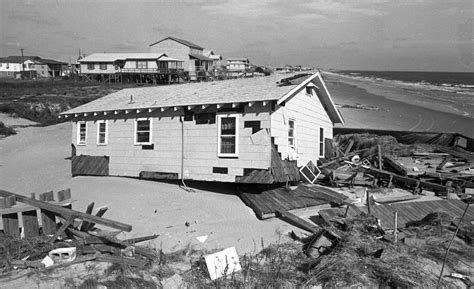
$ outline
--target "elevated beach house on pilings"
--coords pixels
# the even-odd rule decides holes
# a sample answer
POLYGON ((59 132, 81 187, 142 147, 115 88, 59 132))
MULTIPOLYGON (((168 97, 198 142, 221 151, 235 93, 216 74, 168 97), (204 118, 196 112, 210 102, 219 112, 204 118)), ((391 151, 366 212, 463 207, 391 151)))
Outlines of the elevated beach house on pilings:
POLYGON ((162 39, 154 43, 150 44, 150 52, 165 52, 168 56, 179 59, 184 61, 183 66, 185 72, 189 80, 205 80, 213 76, 211 67, 212 68, 214 60, 203 55, 204 48, 196 44, 189 41, 170 36, 162 39))
POLYGON ((110 175, 149 178, 186 179, 206 181, 253 183, 282 183, 299 179, 297 168, 304 165, 311 159, 314 163, 325 154, 325 140, 333 138, 333 123, 343 123, 343 119, 335 106, 320 74, 316 73, 297 82, 277 82, 282 76, 274 76, 213 82, 192 83, 169 86, 132 88, 122 90, 62 113, 61 117, 72 120, 72 139, 75 155, 72 159, 72 175, 110 175))
POLYGON ((94 53, 78 60, 80 64, 80 74, 85 78, 92 81, 111 82, 136 83, 165 83, 178 82, 183 73, 183 61, 169 57, 163 53, 94 53))

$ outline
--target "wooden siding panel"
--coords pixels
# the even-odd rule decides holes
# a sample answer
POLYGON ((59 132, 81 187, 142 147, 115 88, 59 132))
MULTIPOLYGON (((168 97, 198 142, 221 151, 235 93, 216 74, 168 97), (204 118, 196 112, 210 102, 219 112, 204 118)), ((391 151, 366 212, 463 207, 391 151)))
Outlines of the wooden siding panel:
POLYGON ((185 71, 190 71, 190 67, 195 67, 191 63, 189 55, 190 53, 190 48, 178 42, 171 40, 172 39, 167 39, 150 47, 150 52, 161 53, 165 53, 169 57, 184 61, 183 63, 183 67, 185 71))
POLYGON ((78 146, 76 142, 76 134, 77 124, 73 123, 73 139, 78 155, 102 156, 106 155, 110 157, 109 166, 109 175, 139 176, 140 172, 157 172, 178 173, 181 178, 182 138, 182 125, 184 129, 184 168, 186 178, 198 180, 200 176, 205 176, 204 180, 235 181, 235 176, 242 176, 244 168, 266 169, 270 168, 270 138, 259 138, 259 144, 251 144, 252 128, 244 128, 244 121, 260 121, 261 129, 269 129, 270 123, 270 106, 264 107, 260 104, 255 104, 239 116, 239 158, 218 158, 217 153, 217 139, 218 131, 217 124, 197 124, 193 121, 180 122, 180 115, 183 110, 174 111, 170 109, 163 112, 155 110, 151 113, 136 113, 101 116, 89 116, 83 119, 87 122, 87 140, 86 145, 78 146), (155 146, 150 150, 143 150, 141 145, 134 145, 135 121, 137 117, 141 118, 152 117, 152 142, 155 146), (108 119, 108 145, 97 145, 97 120, 108 119), (228 175, 220 178, 211 172, 213 167, 228 167, 228 175))
POLYGON ((294 119, 296 128, 296 145, 298 156, 297 162, 299 166, 305 165, 310 159, 316 162, 319 158, 319 132, 320 127, 324 127, 324 138, 332 138, 332 129, 333 125, 323 106, 316 96, 309 96, 304 89, 286 103, 285 106, 277 107, 277 109, 271 116, 271 128, 272 136, 275 140, 275 143, 278 147, 278 151, 283 159, 288 157, 287 135, 288 133, 288 119, 294 119))
POLYGON ((72 163, 72 176, 82 175, 105 176, 109 176, 109 157, 105 156, 99 157, 101 156, 91 156, 81 155, 79 156, 73 156, 71 161, 72 163))

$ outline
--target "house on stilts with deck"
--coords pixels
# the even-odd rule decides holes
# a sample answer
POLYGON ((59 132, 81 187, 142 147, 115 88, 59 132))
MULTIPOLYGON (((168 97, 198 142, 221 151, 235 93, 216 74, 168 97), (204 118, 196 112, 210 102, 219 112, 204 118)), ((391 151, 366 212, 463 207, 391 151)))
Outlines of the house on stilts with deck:
POLYGON ((132 88, 124 89, 62 113, 59 116, 72 121, 72 142, 73 146, 72 175, 106 175, 136 177, 151 179, 174 179, 247 183, 281 183, 300 180, 298 168, 307 164, 310 160, 314 162, 325 155, 325 143, 333 137, 333 125, 344 121, 335 105, 321 75, 318 71, 311 75, 297 76, 281 80, 281 75, 214 82, 192 83, 167 86, 132 88))
POLYGON ((182 60, 169 57, 164 53, 94 53, 78 60, 80 67, 80 75, 90 81, 122 83, 166 83, 179 82, 179 79, 183 77, 184 70, 182 60))

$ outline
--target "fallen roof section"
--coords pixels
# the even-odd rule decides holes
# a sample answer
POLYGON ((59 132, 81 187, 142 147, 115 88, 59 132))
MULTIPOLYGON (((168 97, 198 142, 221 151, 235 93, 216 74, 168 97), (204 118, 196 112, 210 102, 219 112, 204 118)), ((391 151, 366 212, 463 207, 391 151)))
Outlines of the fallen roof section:
MULTIPOLYGON (((377 205, 371 206, 371 214, 380 220, 380 223, 383 229, 394 229, 394 212, 397 212, 398 216, 398 227, 403 229, 408 222, 413 221, 421 220, 427 215, 434 212, 444 212, 456 218, 460 218, 462 215, 468 204, 460 200, 437 200, 433 201, 419 201, 386 205, 377 205)), ((346 211, 346 207, 339 207, 339 208, 319 210, 319 214, 327 223, 331 223, 331 219, 337 219, 343 217, 346 211)), ((470 207, 465 216, 463 222, 468 223, 474 221, 474 207, 470 207)), ((354 217, 360 214, 350 207, 347 213, 347 217, 354 217)), ((361 207, 359 208, 367 213, 367 207, 361 207)))

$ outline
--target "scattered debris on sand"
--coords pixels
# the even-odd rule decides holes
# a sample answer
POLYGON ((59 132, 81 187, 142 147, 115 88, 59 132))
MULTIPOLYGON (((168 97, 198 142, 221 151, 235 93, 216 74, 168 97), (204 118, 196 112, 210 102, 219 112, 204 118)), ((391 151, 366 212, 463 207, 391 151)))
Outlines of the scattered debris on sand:
MULTIPOLYGON (((436 144, 400 144, 393 136, 379 137, 367 134, 354 134, 335 137, 331 156, 319 162, 314 169, 318 184, 289 184, 279 187, 247 186, 239 192, 242 199, 262 219, 276 217, 307 232, 285 234, 279 242, 264 248, 262 240, 261 250, 251 255, 238 255, 234 247, 209 251, 192 247, 166 254, 152 246, 138 244, 159 238, 158 234, 133 238, 120 238, 121 232, 133 230, 129 225, 103 217, 108 207, 101 207, 93 214, 95 203, 90 203, 85 212, 73 211, 71 191, 48 192, 35 196, 28 197, 0 190, 0 212, 4 231, 0 234, 0 282, 14 286, 27 281, 62 287, 90 286, 156 288, 215 287, 271 287, 322 286, 341 287, 364 286, 411 287, 447 287, 468 288, 473 285, 474 267, 474 209, 471 205, 474 186, 472 170, 474 154, 458 147, 447 147, 436 144), (300 215, 298 209, 311 214, 309 218, 300 215)), ((199 236, 198 241, 205 242, 207 236, 199 236)))

